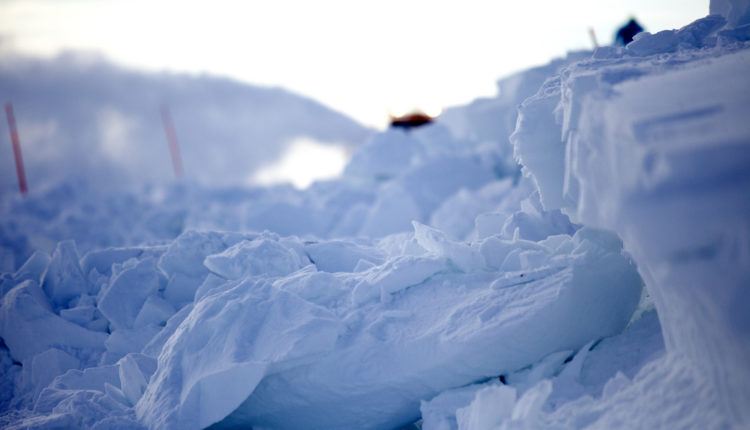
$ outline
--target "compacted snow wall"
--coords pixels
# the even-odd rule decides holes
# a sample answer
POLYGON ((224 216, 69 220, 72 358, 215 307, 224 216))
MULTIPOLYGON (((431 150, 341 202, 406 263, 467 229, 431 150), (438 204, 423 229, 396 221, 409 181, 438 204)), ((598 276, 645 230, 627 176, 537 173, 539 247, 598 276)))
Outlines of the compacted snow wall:
POLYGON ((544 209, 561 209, 577 222, 618 232, 637 264, 658 311, 668 352, 686 361, 715 392, 721 412, 736 425, 750 423, 750 320, 746 309, 750 299, 750 120, 750 54, 746 41, 750 38, 747 2, 712 2, 711 10, 728 10, 727 19, 715 14, 679 30, 642 35, 624 49, 600 48, 591 59, 567 68, 522 105, 517 129, 512 137, 517 156, 539 186, 544 209))

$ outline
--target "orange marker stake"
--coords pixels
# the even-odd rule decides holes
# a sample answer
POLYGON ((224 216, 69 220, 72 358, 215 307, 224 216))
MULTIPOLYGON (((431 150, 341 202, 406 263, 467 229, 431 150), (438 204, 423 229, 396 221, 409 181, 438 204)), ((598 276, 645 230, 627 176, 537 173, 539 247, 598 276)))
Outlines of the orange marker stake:
POLYGON ((180 180, 184 174, 180 151, 179 145, 174 126, 169 110, 167 106, 161 106, 161 115, 164 128, 168 143, 172 161, 175 177, 180 180))
POLYGON ((22 196, 26 196, 28 192, 28 189, 25 172, 20 145, 19 136, 18 134, 12 103, 8 101, 5 106, 7 120, 9 127, 14 156, 20 192, 22 196))

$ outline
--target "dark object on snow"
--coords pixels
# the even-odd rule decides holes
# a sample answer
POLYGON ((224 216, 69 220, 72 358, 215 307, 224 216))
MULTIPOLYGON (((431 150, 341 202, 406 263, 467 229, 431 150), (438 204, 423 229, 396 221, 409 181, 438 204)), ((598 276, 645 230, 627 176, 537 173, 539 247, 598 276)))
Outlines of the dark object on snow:
POLYGON ((432 122, 433 118, 426 114, 421 112, 414 112, 402 116, 396 117, 391 116, 391 121, 390 123, 391 127, 394 127, 406 129, 406 130, 424 125, 432 122))
POLYGON ((499 380, 503 385, 507 385, 507 383, 506 379, 504 375, 499 375, 499 380))
POLYGON ((619 29, 616 35, 615 42, 620 45, 626 45, 631 42, 632 42, 635 35, 645 30, 643 28, 634 18, 631 18, 627 24, 619 29))

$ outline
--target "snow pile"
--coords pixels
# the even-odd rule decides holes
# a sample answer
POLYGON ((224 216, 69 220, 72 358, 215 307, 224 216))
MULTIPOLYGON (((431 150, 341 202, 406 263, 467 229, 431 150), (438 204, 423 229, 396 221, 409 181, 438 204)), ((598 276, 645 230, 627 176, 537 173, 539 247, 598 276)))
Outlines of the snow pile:
MULTIPOLYGON (((426 226, 416 223, 409 250, 395 252, 379 246, 360 248, 362 262, 385 257, 386 262, 360 272, 325 272, 315 263, 298 270, 293 264, 227 279, 214 273, 200 288, 195 306, 161 352, 158 368, 135 411, 149 427, 206 427, 232 413, 222 424, 233 425, 251 424, 276 428, 341 428, 354 427, 392 428, 417 419, 419 400, 429 398, 446 389, 514 370, 556 351, 577 349, 588 341, 619 332, 627 323, 640 298, 641 280, 611 235, 583 230, 573 237, 555 236, 519 253, 520 268, 499 272, 482 263, 481 251, 450 240, 426 226), (246 382, 229 391, 225 383, 239 380, 246 382), (455 262, 469 262, 477 267, 463 267, 455 262)), ((242 249, 275 243, 277 251, 255 253, 256 261, 285 261, 275 255, 284 248, 292 258, 303 244, 257 239, 242 243, 242 249)), ((238 256, 229 249, 204 261, 222 269, 235 266, 238 256)), ((525 246, 521 240, 497 245, 492 237, 493 247, 505 245, 511 253, 525 246)), ((326 254, 335 260, 347 250, 337 246, 326 254)))
POLYGON ((580 53, 501 80, 499 96, 450 110, 434 124, 413 131, 389 130, 375 135, 355 153, 341 178, 298 190, 285 186, 262 188, 206 188, 196 182, 107 195, 76 181, 33 192, 26 201, 7 194, 2 197, 0 291, 0 423, 6 428, 376 428, 469 429, 514 428, 745 428, 750 378, 746 308, 750 263, 748 123, 750 44, 741 2, 714 2, 720 12, 678 30, 642 35, 625 48, 607 47, 580 53))
POLYGON ((14 361, 21 363, 23 385, 16 387, 15 403, 32 406, 35 417, 24 424, 64 425, 90 412, 69 404, 83 394, 68 387, 70 378, 98 393, 89 400, 105 409, 118 402, 115 412, 134 406, 141 422, 151 427, 203 427, 228 417, 226 423, 262 423, 276 427, 295 428, 307 423, 319 427, 394 426, 417 419, 419 401, 452 387, 512 371, 558 350, 575 350, 588 341, 615 334, 626 325, 640 297, 641 283, 634 267, 621 252, 621 242, 608 233, 582 229, 573 236, 559 235, 537 242, 489 237, 472 247, 446 238, 442 233, 416 222, 406 248, 394 248, 388 240, 357 244, 339 241, 308 243, 272 234, 185 233, 167 247, 113 248, 90 252, 80 262, 73 243, 63 241, 47 264, 41 278, 31 275, 4 295, 0 332, 14 361), (358 255, 357 264, 336 268, 352 254, 358 255))

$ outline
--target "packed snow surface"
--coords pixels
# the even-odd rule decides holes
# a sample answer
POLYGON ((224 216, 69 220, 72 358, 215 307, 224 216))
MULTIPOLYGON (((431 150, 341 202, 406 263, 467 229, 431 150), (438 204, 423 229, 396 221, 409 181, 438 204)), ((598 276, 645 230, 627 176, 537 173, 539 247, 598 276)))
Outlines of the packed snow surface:
MULTIPOLYGON (((90 155, 80 170, 71 155, 45 177, 47 158, 31 154, 30 195, 17 197, 4 171, 0 212, 0 424, 5 428, 151 428, 388 429, 747 428, 750 424, 750 293, 750 21, 748 1, 713 1, 711 15, 677 30, 641 34, 629 45, 576 53, 499 81, 499 96, 448 110, 431 125, 411 130, 389 130, 372 135, 353 155, 342 177, 299 190, 289 186, 227 187, 258 166, 253 159, 244 172, 231 167, 211 181, 215 166, 207 161, 205 175, 170 185, 148 180, 144 186, 110 187, 111 179, 139 176, 142 166, 105 155, 110 148, 81 123, 80 138, 51 124, 46 131, 90 155)), ((242 106, 243 112, 264 112, 269 104, 293 118, 300 109, 314 121, 291 127, 269 121, 255 143, 266 156, 296 133, 354 144, 369 132, 337 114, 279 91, 242 106)), ((126 113, 151 78, 106 68, 95 73, 89 67, 81 80, 113 76, 130 78, 131 92, 87 99, 87 104, 126 113)), ((77 124, 82 106, 58 113, 37 92, 13 92, 36 122, 77 124)), ((196 84, 208 92, 208 80, 160 76, 170 97, 195 97, 196 84)), ((193 113, 216 125, 230 121, 233 112, 216 108, 193 113)), ((231 163, 242 163, 245 152, 217 143, 216 151, 235 152, 231 163)), ((48 76, 43 62, 16 66, 48 76)), ((198 161, 206 149, 186 145, 198 161)), ((0 88, 31 88, 19 81, 0 88)), ((146 145, 158 138, 142 132, 146 145)))

